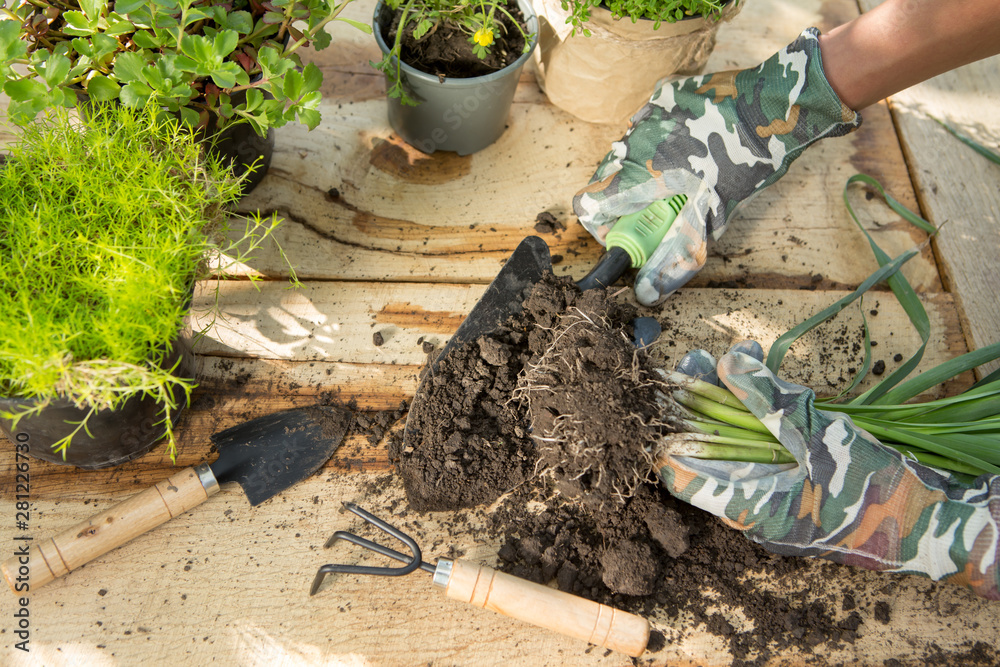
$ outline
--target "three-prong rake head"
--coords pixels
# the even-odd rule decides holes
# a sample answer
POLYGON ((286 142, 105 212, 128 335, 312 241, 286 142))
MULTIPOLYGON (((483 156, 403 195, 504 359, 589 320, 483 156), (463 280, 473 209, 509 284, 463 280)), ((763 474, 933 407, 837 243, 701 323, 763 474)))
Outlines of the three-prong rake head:
POLYGON ((345 508, 404 543, 412 551, 410 556, 346 531, 336 531, 325 544, 323 548, 329 548, 339 540, 347 541, 404 563, 402 567, 372 566, 364 566, 344 564, 327 564, 319 568, 311 586, 310 595, 315 595, 327 574, 341 573, 386 576, 400 576, 409 574, 419 568, 434 575, 435 566, 423 561, 421 549, 413 538, 352 503, 344 503, 345 508))

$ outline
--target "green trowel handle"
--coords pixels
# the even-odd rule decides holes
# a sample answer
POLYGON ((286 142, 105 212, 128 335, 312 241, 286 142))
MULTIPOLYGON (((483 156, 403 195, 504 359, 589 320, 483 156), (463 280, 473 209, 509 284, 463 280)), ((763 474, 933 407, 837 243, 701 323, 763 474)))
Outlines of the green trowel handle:
POLYGON ((581 290, 607 286, 613 284, 630 268, 638 268, 644 265, 652 253, 662 240, 680 212, 687 200, 687 195, 680 194, 651 204, 641 211, 621 217, 606 237, 607 252, 590 273, 577 283, 581 290))

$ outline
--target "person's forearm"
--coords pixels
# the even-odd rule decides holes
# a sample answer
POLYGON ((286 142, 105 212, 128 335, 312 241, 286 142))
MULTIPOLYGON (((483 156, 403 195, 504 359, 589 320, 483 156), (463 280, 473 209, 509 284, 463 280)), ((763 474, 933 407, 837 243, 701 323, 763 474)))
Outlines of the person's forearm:
POLYGON ((1000 53, 1000 0, 888 0, 882 4, 852 21, 821 35, 820 43, 825 73, 832 87, 846 105, 857 111, 917 83, 960 66, 1000 53))

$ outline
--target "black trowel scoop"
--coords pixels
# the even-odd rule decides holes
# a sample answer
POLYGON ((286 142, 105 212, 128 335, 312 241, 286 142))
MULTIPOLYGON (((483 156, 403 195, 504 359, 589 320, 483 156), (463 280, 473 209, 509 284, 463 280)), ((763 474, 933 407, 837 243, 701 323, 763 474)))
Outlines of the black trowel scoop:
POLYGON ((219 491, 219 483, 236 482, 241 486, 253 507, 315 473, 342 443, 352 417, 347 410, 331 407, 310 407, 280 412, 255 419, 213 435, 212 440, 219 450, 219 457, 211 464, 205 463, 184 470, 129 499, 53 537, 44 539, 24 554, 7 560, 2 566, 3 573, 13 591, 34 590, 200 504, 219 491), (17 585, 27 583, 30 589, 17 585))

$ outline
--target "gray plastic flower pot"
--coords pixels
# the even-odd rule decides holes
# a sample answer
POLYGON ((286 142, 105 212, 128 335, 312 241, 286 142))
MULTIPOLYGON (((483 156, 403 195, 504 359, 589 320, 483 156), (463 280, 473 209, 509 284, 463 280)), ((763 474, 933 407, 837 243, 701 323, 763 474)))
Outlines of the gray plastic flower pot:
MULTIPOLYGON (((22 418, 15 429, 9 419, 0 418, 0 431, 17 445, 26 445, 28 456, 57 464, 70 465, 89 470, 121 465, 146 453, 163 438, 166 432, 164 422, 163 405, 147 395, 136 395, 126 400, 116 409, 99 411, 90 416, 86 431, 82 429, 74 435, 64 454, 53 452, 52 445, 77 429, 77 425, 90 410, 78 408, 68 399, 56 399, 36 415, 22 418)), ((186 341, 178 337, 161 366, 168 368, 179 362, 175 372, 178 376, 193 378, 193 356, 186 341)), ((0 412, 16 412, 34 403, 33 399, 0 397, 0 412)), ((185 404, 183 390, 176 388, 173 393, 174 402, 179 406, 172 416, 175 425, 185 404)))
MULTIPOLYGON (((417 106, 402 105, 398 99, 388 98, 388 117, 390 125, 407 143, 428 154, 440 150, 466 155, 482 150, 496 141, 505 131, 510 108, 522 70, 537 45, 538 20, 529 0, 518 0, 518 5, 525 18, 530 39, 528 52, 500 71, 482 76, 467 78, 449 77, 442 79, 401 63, 402 83, 410 97, 420 102, 417 106)), ((391 51, 382 35, 381 26, 391 20, 392 11, 380 1, 375 8, 372 26, 377 42, 384 55, 391 51)))

